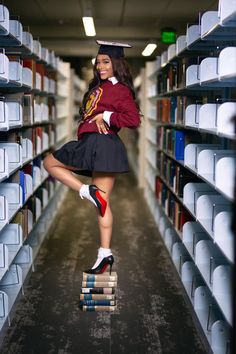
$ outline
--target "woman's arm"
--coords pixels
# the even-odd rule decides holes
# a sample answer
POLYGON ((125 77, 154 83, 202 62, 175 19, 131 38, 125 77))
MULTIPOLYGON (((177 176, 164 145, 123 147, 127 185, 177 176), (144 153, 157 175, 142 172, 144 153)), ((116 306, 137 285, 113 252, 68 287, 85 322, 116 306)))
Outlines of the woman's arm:
POLYGON ((138 127, 140 123, 140 116, 137 107, 130 91, 128 88, 124 88, 124 90, 118 99, 117 106, 118 107, 117 112, 111 112, 105 111, 103 114, 103 118, 106 123, 111 127, 113 126, 117 128, 127 127, 129 128, 133 128, 133 129, 138 127))

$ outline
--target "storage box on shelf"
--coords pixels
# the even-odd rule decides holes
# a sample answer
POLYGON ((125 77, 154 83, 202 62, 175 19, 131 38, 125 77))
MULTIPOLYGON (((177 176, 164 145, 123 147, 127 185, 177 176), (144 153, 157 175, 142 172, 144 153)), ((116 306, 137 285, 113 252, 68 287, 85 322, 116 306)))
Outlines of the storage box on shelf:
POLYGON ((62 73, 58 74, 59 60, 52 51, 41 47, 40 41, 33 38, 31 34, 22 30, 22 24, 17 20, 9 18, 9 11, 4 5, 0 5, 0 92, 1 96, 0 105, 0 314, 0 337, 4 334, 5 328, 10 318, 11 310, 15 303, 26 278, 33 266, 33 261, 60 205, 67 189, 50 177, 43 166, 43 159, 56 145, 56 107, 57 79, 62 73))
MULTIPOLYGON (((234 236, 231 230, 232 204, 234 193, 235 168, 236 70, 236 20, 235 1, 220 0, 218 11, 209 11, 201 16, 198 24, 188 26, 186 34, 177 38, 176 44, 171 45, 157 60, 158 66, 151 76, 146 76, 145 142, 143 146, 145 151, 145 197, 157 223, 160 233, 180 277, 213 353, 221 354, 230 353, 233 311, 232 303, 233 295, 234 236)), ((157 63, 153 62, 146 65, 146 71, 157 63)))

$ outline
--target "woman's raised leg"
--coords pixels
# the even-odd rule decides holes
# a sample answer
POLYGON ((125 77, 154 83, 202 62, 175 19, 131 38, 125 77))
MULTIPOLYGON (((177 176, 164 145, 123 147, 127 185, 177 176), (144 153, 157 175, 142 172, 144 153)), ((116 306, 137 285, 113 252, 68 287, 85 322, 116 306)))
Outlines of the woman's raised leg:
POLYGON ((52 154, 51 154, 47 156, 46 157, 43 162, 44 168, 47 170, 49 174, 67 186, 78 192, 79 192, 81 187, 83 183, 76 177, 73 175, 72 171, 77 169, 63 164, 61 162, 54 158, 52 154))

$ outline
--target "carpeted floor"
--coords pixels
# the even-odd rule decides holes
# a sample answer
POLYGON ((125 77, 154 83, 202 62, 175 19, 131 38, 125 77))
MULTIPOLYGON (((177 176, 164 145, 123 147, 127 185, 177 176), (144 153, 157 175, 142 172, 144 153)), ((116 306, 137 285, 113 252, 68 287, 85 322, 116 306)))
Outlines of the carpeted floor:
POLYGON ((114 217, 114 229, 112 247, 115 259, 114 269, 118 274, 118 286, 117 290, 118 308, 115 313, 81 312, 78 305, 82 276, 82 270, 91 266, 95 260, 98 244, 98 230, 96 222, 96 213, 92 204, 79 198, 74 191, 69 192, 59 212, 54 228, 49 237, 44 243, 36 262, 36 270, 31 276, 25 290, 25 294, 19 301, 14 318, 3 343, 0 353, 5 354, 118 354, 205 354, 206 350, 195 326, 183 288, 157 230, 155 223, 145 203, 142 192, 138 190, 135 180, 131 174, 118 177, 111 200, 114 217))

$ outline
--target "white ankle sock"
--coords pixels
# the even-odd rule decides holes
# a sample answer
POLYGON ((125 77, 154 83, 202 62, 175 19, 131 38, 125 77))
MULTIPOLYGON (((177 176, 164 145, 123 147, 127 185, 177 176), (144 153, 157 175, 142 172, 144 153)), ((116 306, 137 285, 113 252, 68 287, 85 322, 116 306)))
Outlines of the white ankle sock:
POLYGON ((89 185, 83 184, 80 189, 79 194, 81 198, 81 199, 85 198, 92 202, 95 206, 97 206, 95 201, 94 200, 91 196, 89 192, 89 185))
POLYGON ((99 265, 103 258, 108 257, 110 255, 112 255, 111 249, 107 248, 102 248, 101 246, 98 250, 98 254, 97 259, 95 263, 92 268, 93 269, 97 267, 99 265))

